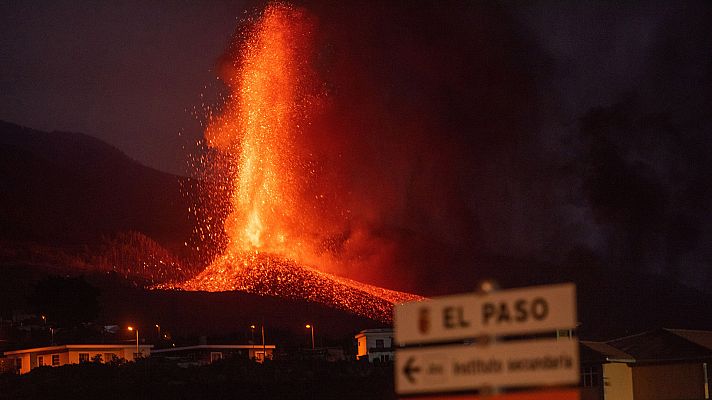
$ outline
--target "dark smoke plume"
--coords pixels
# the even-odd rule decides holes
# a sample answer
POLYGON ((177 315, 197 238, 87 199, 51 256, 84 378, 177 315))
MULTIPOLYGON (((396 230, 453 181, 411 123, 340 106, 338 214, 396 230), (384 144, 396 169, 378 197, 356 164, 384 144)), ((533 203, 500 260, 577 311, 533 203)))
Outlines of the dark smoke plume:
POLYGON ((545 225, 550 204, 546 189, 539 184, 544 172, 537 151, 536 132, 526 128, 537 124, 535 83, 528 66, 538 56, 521 36, 512 18, 498 6, 477 4, 444 5, 435 2, 415 7, 409 3, 362 4, 326 3, 304 5, 316 18, 318 28, 315 63, 326 99, 302 143, 303 151, 316 155, 320 172, 319 191, 330 193, 339 212, 330 214, 333 234, 325 242, 339 261, 337 273, 391 287, 422 291, 426 283, 446 290, 449 282, 441 278, 441 269, 449 269, 449 276, 486 274, 474 259, 482 255, 513 253, 522 257, 536 255, 546 238, 545 225))
POLYGON ((655 4, 606 7, 593 4, 536 6, 470 2, 401 2, 304 2, 300 5, 313 15, 317 41, 312 63, 318 75, 318 109, 298 148, 312 159, 318 178, 308 190, 327 195, 329 201, 323 205, 324 252, 339 261, 327 268, 349 277, 389 287, 427 294, 471 289, 477 279, 519 277, 519 285, 531 277, 569 279, 623 269, 633 274, 663 274, 700 288, 710 285, 708 241, 712 238, 712 221, 706 207, 710 202, 710 94, 712 33, 709 26, 710 6, 692 3, 674 6, 655 4))

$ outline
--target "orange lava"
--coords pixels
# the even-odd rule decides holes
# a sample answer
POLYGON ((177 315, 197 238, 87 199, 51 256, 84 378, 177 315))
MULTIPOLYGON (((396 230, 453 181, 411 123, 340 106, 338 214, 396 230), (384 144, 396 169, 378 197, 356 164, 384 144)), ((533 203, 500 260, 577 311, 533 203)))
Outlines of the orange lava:
POLYGON ((293 258, 298 258, 299 233, 304 231, 298 185, 301 160, 296 156, 293 145, 299 132, 299 123, 306 119, 303 101, 303 81, 308 70, 307 60, 309 37, 309 27, 304 12, 284 5, 273 5, 266 9, 261 19, 247 36, 228 82, 232 93, 223 113, 212 120, 204 135, 209 146, 229 154, 229 170, 237 171, 232 180, 231 211, 223 225, 229 239, 227 254, 238 254, 242 252, 267 251, 293 258))
POLYGON ((295 147, 308 124, 310 113, 318 104, 319 98, 315 76, 310 66, 313 25, 310 18, 304 10, 283 4, 271 4, 241 38, 240 51, 235 54, 227 81, 230 92, 223 110, 217 114, 211 114, 205 136, 206 145, 219 153, 219 171, 227 189, 213 195, 229 197, 222 226, 216 226, 220 219, 212 219, 200 232, 223 230, 227 239, 225 249, 201 274, 186 282, 170 287, 179 289, 216 291, 237 290, 260 294, 305 299, 326 304, 378 320, 390 321, 393 303, 417 299, 419 296, 384 289, 335 276, 304 265, 299 261, 318 259, 321 230, 318 217, 320 204, 308 201, 321 196, 306 192, 309 180, 318 178, 309 158, 295 147))
POLYGON ((253 254, 243 253, 228 261, 213 265, 195 278, 176 286, 167 286, 163 288, 177 288, 185 290, 223 291, 236 290, 255 294, 307 300, 324 304, 376 320, 386 322, 391 322, 393 304, 424 299, 419 296, 378 287, 335 276, 281 257, 277 257, 266 254, 253 254))

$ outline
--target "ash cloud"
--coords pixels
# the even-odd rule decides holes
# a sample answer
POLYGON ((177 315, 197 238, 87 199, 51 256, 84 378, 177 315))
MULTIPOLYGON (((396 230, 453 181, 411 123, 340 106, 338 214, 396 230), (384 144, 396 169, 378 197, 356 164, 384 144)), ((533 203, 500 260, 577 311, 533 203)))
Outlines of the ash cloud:
POLYGON ((541 55, 523 36, 520 28, 504 9, 496 5, 461 4, 455 7, 434 2, 417 8, 406 3, 370 5, 367 9, 357 5, 308 4, 304 6, 316 15, 318 30, 316 66, 324 86, 326 103, 308 131, 305 148, 317 159, 322 172, 317 189, 328 194, 344 213, 331 228, 336 233, 327 241, 341 262, 339 273, 389 287, 420 291, 452 290, 453 278, 461 274, 475 279, 491 273, 477 259, 507 254, 529 259, 541 252, 550 236, 550 214, 557 212, 551 198, 546 164, 539 154, 536 134, 538 94, 532 68, 541 55))
POLYGON ((597 4, 422 3, 398 2, 360 4, 304 1, 301 5, 314 16, 316 43, 312 63, 318 75, 316 114, 300 139, 299 149, 317 173, 306 189, 322 228, 320 236, 325 269, 362 281, 428 295, 472 289, 477 279, 495 277, 507 285, 530 283, 531 279, 568 280, 620 271, 633 275, 657 273, 703 290, 712 283, 709 267, 712 220, 705 208, 710 199, 710 124, 711 31, 709 27, 710 7, 701 3, 624 5, 616 6, 597 4))

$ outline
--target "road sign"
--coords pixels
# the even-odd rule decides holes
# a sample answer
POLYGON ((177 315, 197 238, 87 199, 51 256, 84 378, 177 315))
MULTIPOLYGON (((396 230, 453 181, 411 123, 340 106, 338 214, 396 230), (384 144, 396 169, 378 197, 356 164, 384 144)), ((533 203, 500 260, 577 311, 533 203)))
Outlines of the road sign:
POLYGON ((396 390, 398 394, 406 394, 468 390, 490 387, 527 387, 531 386, 575 384, 579 381, 578 341, 569 339, 541 339, 516 342, 496 343, 486 346, 448 346, 399 349, 396 354, 396 390))
POLYGON ((550 389, 546 390, 538 390, 519 392, 490 395, 456 394, 419 396, 417 400, 580 400, 580 391, 577 389, 550 389))
POLYGON ((498 335, 523 334, 574 328, 576 324, 576 312, 575 285, 571 283, 498 291, 483 295, 473 293, 442 297, 424 301, 404 303, 396 306, 394 313, 395 338, 397 343, 401 345, 450 341, 472 338, 484 334, 498 335))

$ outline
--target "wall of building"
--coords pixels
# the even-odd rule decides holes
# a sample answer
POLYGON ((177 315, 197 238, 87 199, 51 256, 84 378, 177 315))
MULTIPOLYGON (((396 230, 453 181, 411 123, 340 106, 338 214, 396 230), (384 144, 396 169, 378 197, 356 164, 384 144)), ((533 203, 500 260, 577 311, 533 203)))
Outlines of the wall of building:
POLYGON ((32 367, 30 362, 31 360, 30 354, 24 354, 20 355, 14 356, 14 358, 20 358, 22 359, 22 363, 20 373, 23 374, 29 372, 32 367))
POLYGON ((69 353, 68 351, 64 351, 60 353, 59 354, 60 362, 60 366, 63 365, 69 364, 69 353))
POLYGON ((364 356, 368 355, 367 340, 366 336, 359 336, 357 340, 357 358, 359 359, 364 356))
POLYGON ((604 398, 607 400, 633 400, 633 385, 632 368, 623 363, 609 363, 603 365, 604 398))
POLYGON ((392 348, 393 344, 392 332, 390 333, 377 333, 373 335, 368 337, 367 345, 369 350, 369 361, 372 362, 386 358, 385 359, 389 361, 393 361, 393 352, 392 348), (381 348, 378 345, 378 341, 382 341, 383 344, 381 348), (390 349, 387 352, 386 349, 390 349))
POLYGON ((361 359, 368 356, 369 361, 373 362, 375 360, 386 356, 389 360, 393 359, 393 331, 380 332, 365 331, 356 336, 357 342, 357 358, 361 359), (379 349, 378 345, 378 341, 382 341, 382 345, 379 349))
MULTIPOLYGON (((79 353, 89 353, 89 362, 98 355, 102 355, 102 362, 112 361, 104 356, 108 353, 114 353, 118 358, 123 358, 127 361, 134 361, 133 353, 135 349, 134 347, 116 348, 88 348, 76 349, 76 348, 31 352, 15 355, 10 355, 7 357, 13 359, 22 358, 22 364, 20 372, 22 375, 39 366, 39 357, 43 357, 44 366, 52 366, 52 355, 59 355, 59 366, 70 364, 79 364, 79 353)), ((150 356, 150 347, 141 347, 140 350, 144 357, 150 356)))
MULTIPOLYGON (((102 362, 109 362, 113 360, 105 358, 105 353, 113 353, 116 357, 125 359, 127 361, 134 361, 133 353, 135 352, 134 346, 129 348, 96 349, 70 349, 68 353, 68 363, 77 364, 80 362, 80 353, 88 353, 90 363, 99 354, 102 358, 102 362)), ((145 358, 148 354, 146 349, 140 349, 145 358)))
POLYGON ((249 358, 252 359, 256 359, 259 361, 264 361, 265 356, 268 359, 273 359, 273 349, 269 348, 263 349, 258 347, 258 348, 253 349, 249 349, 248 354, 249 358))
POLYGON ((638 366, 632 368, 634 399, 655 400, 704 399, 704 372, 702 363, 680 363, 660 365, 638 366))
POLYGON ((269 345, 264 348, 261 346, 253 346, 255 347, 246 346, 239 348, 235 348, 214 346, 206 348, 187 348, 165 349, 153 354, 159 357, 167 357, 180 358, 183 362, 194 363, 204 365, 212 363, 212 353, 221 353, 221 359, 237 358, 264 360, 264 352, 268 359, 273 359, 275 350, 273 345, 269 345))
POLYGON ((392 347, 392 343, 393 339, 392 340, 393 333, 376 333, 367 336, 367 348, 376 348, 378 339, 383 341, 383 348, 388 348, 392 347))
POLYGON ((82 350, 73 350, 69 351, 69 363, 77 364, 80 362, 79 357, 79 353, 88 353, 89 355, 89 362, 92 362, 92 356, 93 358, 96 354, 95 350, 94 352, 87 350, 82 350))

